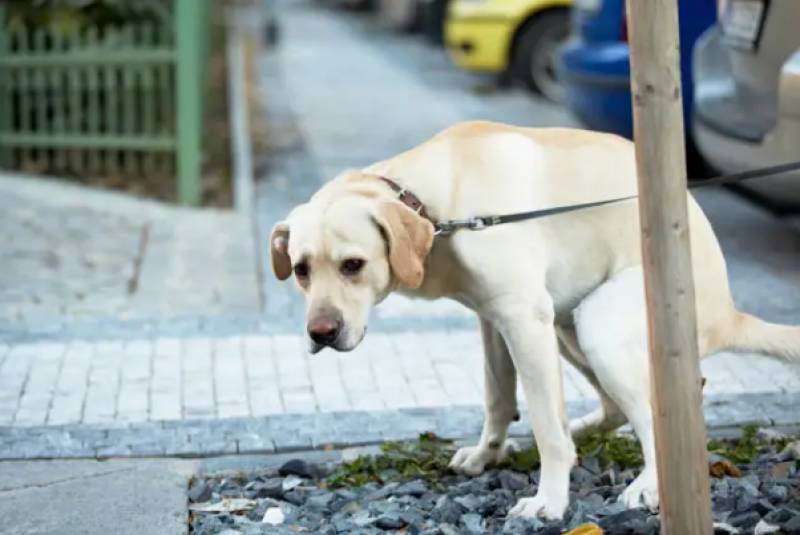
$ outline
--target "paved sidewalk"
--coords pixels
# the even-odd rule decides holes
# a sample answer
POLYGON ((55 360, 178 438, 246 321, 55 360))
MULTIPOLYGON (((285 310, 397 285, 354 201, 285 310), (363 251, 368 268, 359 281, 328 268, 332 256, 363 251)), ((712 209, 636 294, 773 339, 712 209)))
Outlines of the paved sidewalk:
MULTIPOLYGON (((364 344, 352 353, 307 355, 302 343, 303 305, 290 283, 277 283, 264 261, 259 275, 255 269, 271 225, 344 167, 365 164, 412 146, 453 121, 484 118, 541 126, 573 123, 564 111, 518 90, 487 94, 476 89, 482 80, 453 68, 443 53, 415 41, 379 33, 360 18, 312 9, 310 2, 283 4, 284 39, 280 50, 264 55, 261 67, 274 147, 258 187, 256 239, 249 222, 233 214, 172 208, 53 183, 0 178, 0 225, 11 230, 12 248, 0 250, 4 262, 0 282, 0 459, 214 454, 286 450, 406 438, 431 430, 450 437, 475 436, 482 425, 481 345, 474 317, 449 301, 419 302, 392 295, 374 312, 364 344), (352 83, 354 69, 369 85, 352 83)), ((800 324, 800 231, 724 191, 702 191, 698 196, 719 237, 728 262, 735 299, 742 309, 773 321, 800 324)), ((714 427, 750 422, 781 426, 800 422, 800 373, 796 367, 742 355, 719 355, 704 362, 707 423, 714 427)), ((569 414, 580 415, 597 404, 593 392, 575 370, 564 366, 569 414)), ((530 432, 524 419, 512 428, 518 434, 530 432)))
POLYGON ((3 476, 0 480, 0 533, 20 535, 105 535, 111 533, 119 535, 177 535, 188 532, 187 523, 186 489, 188 480, 199 468, 196 461, 166 460, 110 460, 104 462, 82 461, 3 462, 0 466, 3 476))
POLYGON ((102 332, 109 337, 117 326, 127 323, 176 321, 183 318, 257 315, 260 310, 257 263, 250 218, 233 212, 181 208, 48 179, 0 173, 0 224, 4 237, 0 247, 0 339, 21 339, 45 336, 67 337, 102 332))
MULTIPOLYGON (((482 397, 482 356, 477 331, 459 330, 451 332, 372 334, 353 353, 339 354, 328 351, 310 357, 298 335, 254 335, 218 338, 165 338, 119 341, 18 344, 0 353, 0 458, 229 453, 296 449, 329 443, 346 444, 376 441, 389 437, 408 438, 432 429, 448 437, 472 436, 480 429, 482 397)), ((773 425, 795 424, 800 400, 800 369, 753 355, 720 354, 703 362, 707 415, 711 425, 731 425, 752 422, 773 425)), ((580 375, 565 363, 564 378, 566 398, 571 415, 581 415, 596 405, 596 394, 580 375)), ((527 423, 522 422, 515 427, 517 433, 527 433, 527 423)), ((523 395, 519 391, 520 407, 524 413, 523 395)))

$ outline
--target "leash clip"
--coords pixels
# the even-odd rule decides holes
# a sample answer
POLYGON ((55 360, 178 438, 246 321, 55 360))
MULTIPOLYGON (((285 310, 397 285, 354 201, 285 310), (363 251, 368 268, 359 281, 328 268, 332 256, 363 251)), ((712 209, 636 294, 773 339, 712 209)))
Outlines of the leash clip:
POLYGON ((434 234, 436 236, 448 236, 458 230, 465 229, 475 231, 479 231, 491 226, 501 223, 501 218, 498 216, 478 216, 470 218, 450 220, 437 223, 434 234))
POLYGON ((469 224, 468 229, 477 231, 482 230, 486 228, 500 223, 500 217, 496 216, 480 216, 468 219, 469 224))

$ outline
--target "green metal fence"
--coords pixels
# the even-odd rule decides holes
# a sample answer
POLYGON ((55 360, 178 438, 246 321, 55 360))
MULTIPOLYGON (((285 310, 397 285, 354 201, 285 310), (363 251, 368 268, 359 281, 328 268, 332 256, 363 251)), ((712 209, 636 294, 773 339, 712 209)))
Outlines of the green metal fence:
POLYGON ((24 26, 9 27, 4 8, 0 4, 0 167, 52 173, 120 175, 133 178, 149 173, 177 176, 178 199, 184 204, 197 204, 200 199, 200 185, 203 79, 208 50, 207 36, 210 17, 210 0, 173 0, 157 22, 133 22, 112 26, 65 32, 54 26, 31 31, 24 26))

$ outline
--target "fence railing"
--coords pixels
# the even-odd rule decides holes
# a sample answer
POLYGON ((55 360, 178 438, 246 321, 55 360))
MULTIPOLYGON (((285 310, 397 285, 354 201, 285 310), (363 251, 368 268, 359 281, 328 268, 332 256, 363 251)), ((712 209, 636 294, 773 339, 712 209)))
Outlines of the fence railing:
POLYGON ((152 173, 178 177, 178 199, 184 204, 198 204, 200 197, 203 69, 208 53, 209 0, 175 0, 156 22, 127 22, 119 25, 66 32, 56 26, 29 30, 25 25, 9 26, 4 6, 0 5, 0 167, 52 173, 119 175, 133 178, 152 173))

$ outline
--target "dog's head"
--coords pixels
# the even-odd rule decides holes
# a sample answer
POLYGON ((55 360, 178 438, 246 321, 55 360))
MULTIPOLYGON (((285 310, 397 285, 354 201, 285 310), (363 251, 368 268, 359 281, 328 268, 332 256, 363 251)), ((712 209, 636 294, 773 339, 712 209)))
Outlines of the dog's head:
POLYGON ((371 186, 366 181, 377 182, 373 177, 362 181, 351 180, 342 185, 325 187, 308 202, 294 209, 286 220, 275 225, 270 240, 270 246, 273 270, 278 279, 284 280, 293 275, 306 300, 306 328, 311 352, 316 352, 327 346, 340 351, 349 351, 356 347, 364 337, 370 309, 398 287, 415 288, 420 286, 424 277, 424 262, 433 242, 433 225, 403 204, 382 192, 379 187, 371 186))

